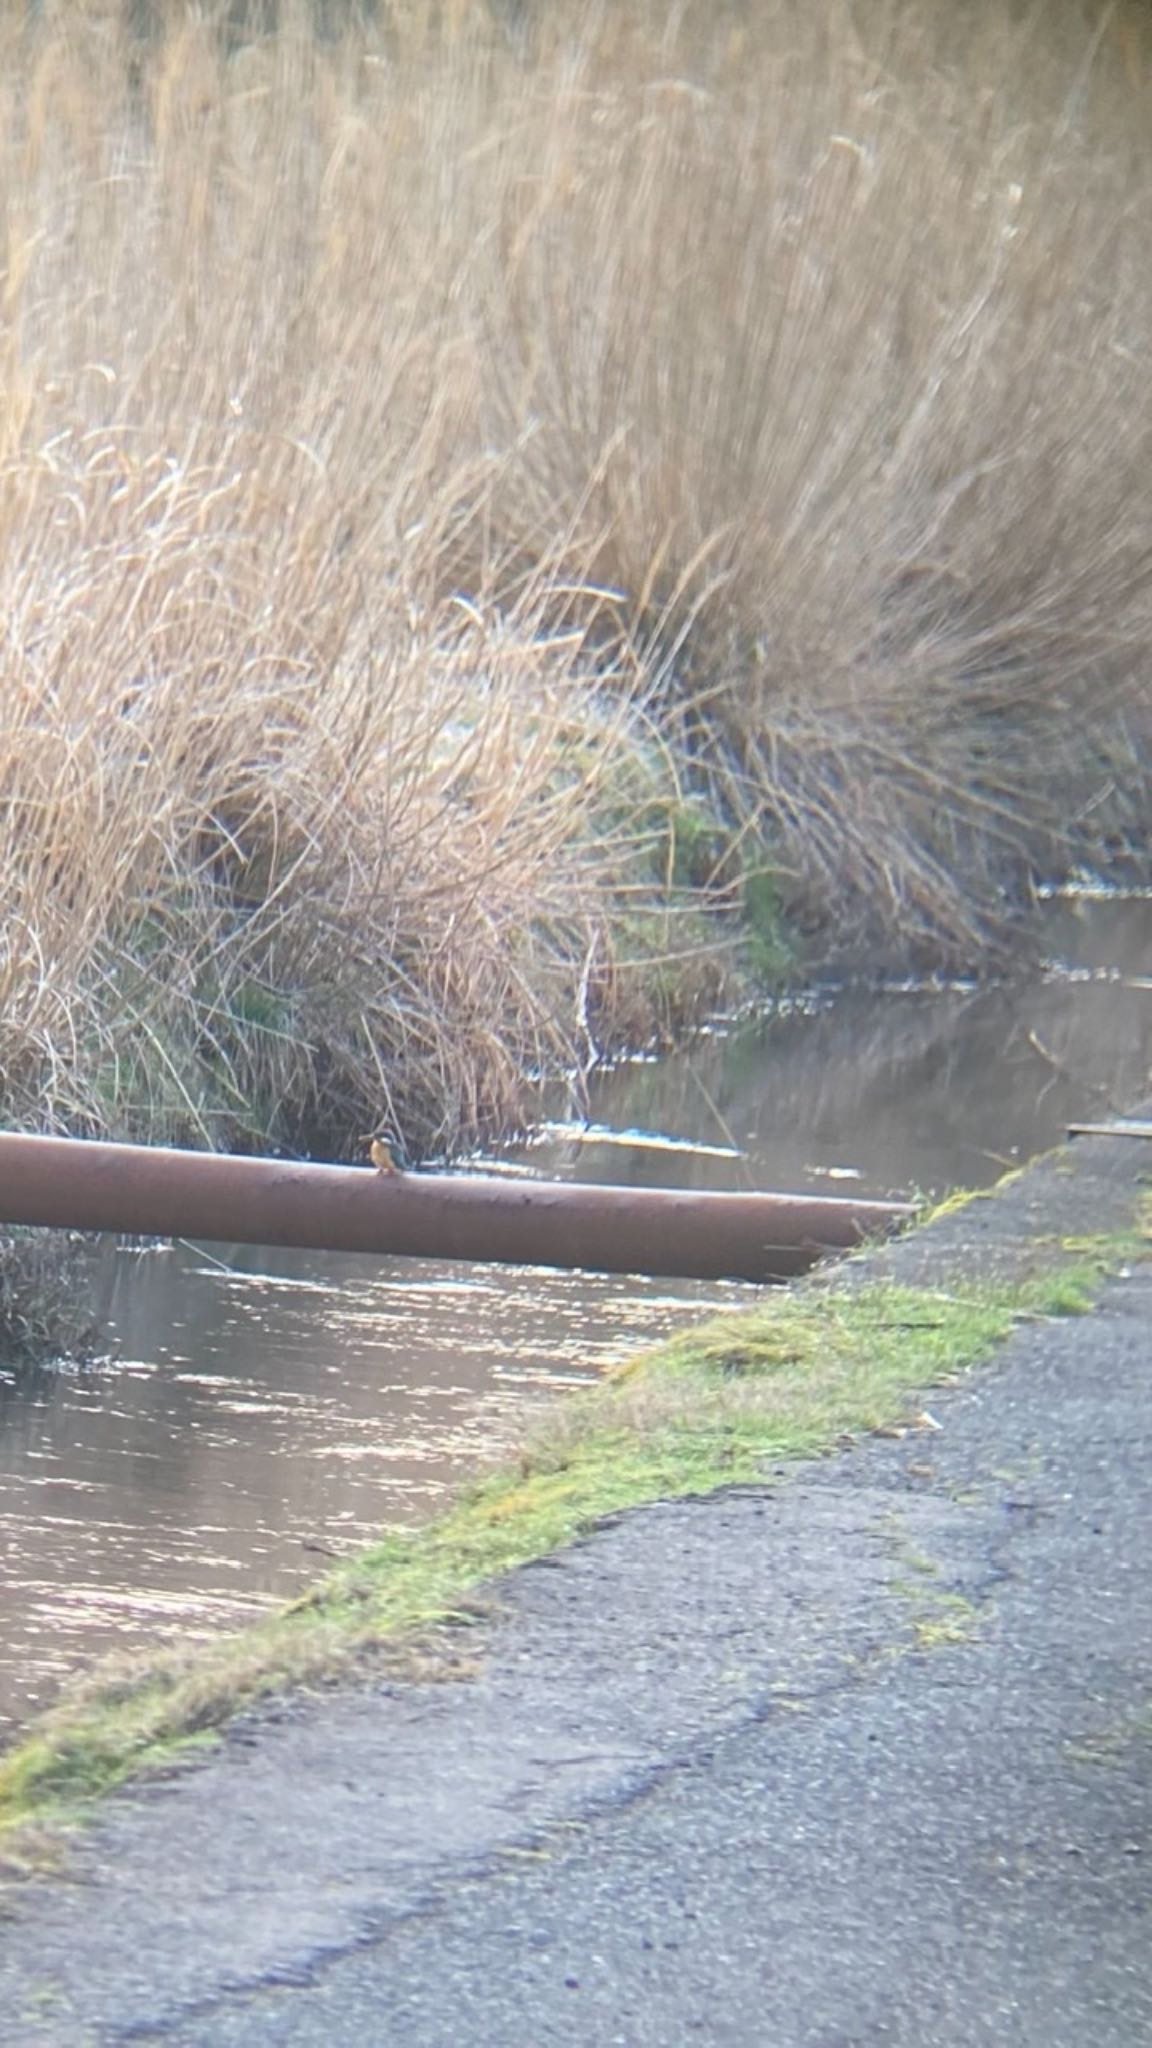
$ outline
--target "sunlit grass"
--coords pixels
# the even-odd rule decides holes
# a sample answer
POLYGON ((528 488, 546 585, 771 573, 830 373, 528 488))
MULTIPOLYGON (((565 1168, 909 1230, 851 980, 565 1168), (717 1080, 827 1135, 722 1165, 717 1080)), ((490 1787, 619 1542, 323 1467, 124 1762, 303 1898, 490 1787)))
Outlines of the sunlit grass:
MULTIPOLYGON (((0 602, 0 1086, 9 1119, 233 1143, 340 1149, 389 1105, 425 1149, 519 1115, 526 1073, 581 1071, 602 1048, 693 1012, 724 985, 729 934, 684 917, 673 815, 703 805, 714 891, 733 908, 766 891, 805 932, 971 958, 997 941, 1032 869, 1135 839, 1146 815, 1150 528, 1149 24, 1146 9, 1068 3, 1016 17, 1001 0, 859 7, 733 4, 327 9, 284 4, 272 35, 178 5, 135 13, 109 3, 37 10, 0 6, 0 602)), ((786 965, 774 928, 753 964, 786 965)))

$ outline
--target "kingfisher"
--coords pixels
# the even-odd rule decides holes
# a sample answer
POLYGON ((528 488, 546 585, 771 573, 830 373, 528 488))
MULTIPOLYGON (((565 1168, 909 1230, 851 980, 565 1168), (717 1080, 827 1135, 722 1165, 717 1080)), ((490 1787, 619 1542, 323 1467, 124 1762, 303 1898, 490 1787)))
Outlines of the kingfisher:
POLYGON ((403 1173, 408 1166, 402 1142, 391 1128, 386 1128, 369 1135, 369 1158, 379 1174, 394 1175, 403 1173))

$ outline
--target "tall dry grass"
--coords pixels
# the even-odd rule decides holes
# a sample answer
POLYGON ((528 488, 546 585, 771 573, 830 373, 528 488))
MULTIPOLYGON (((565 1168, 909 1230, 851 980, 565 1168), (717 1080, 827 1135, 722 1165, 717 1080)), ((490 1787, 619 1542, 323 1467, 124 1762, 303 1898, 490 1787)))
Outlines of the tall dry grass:
POLYGON ((773 0, 766 6, 679 10, 683 31, 644 59, 632 9, 605 16, 612 57, 591 45, 558 94, 550 86, 497 146, 509 160, 501 191, 487 193, 491 355, 505 370, 499 435, 524 434, 526 493, 538 523, 554 502, 586 504, 599 577, 630 592, 633 634, 727 797, 774 845, 814 923, 845 936, 974 958, 995 941, 1029 873, 1146 840, 1152 541, 1146 490, 1151 444, 1152 18, 1145 7, 1106 4, 803 7, 773 0))
POLYGON ((239 11, 88 4, 0 11, 0 616, 0 1074, 9 1115, 228 1141, 337 1146, 389 1107, 428 1145, 515 1115, 526 1073, 586 1062, 592 1045, 651 1021, 650 995, 715 989, 673 921, 651 936, 669 810, 706 783, 746 862, 778 867, 798 917, 834 936, 970 957, 993 940, 1025 875, 1143 833, 1149 616, 1150 34, 1136 5, 848 4, 453 6, 265 10, 265 35, 238 27, 239 11))
POLYGON ((0 1066, 9 1113, 202 1140, 341 1147, 388 1111, 423 1145, 441 1144, 515 1116, 529 1073, 588 1063, 593 1031, 612 1028, 613 989, 635 1023, 647 1013, 615 968, 606 912, 653 893, 645 847, 615 812, 592 834, 589 805, 637 750, 637 693, 603 694, 627 661, 589 660, 581 631, 555 628, 553 589, 577 571, 578 547, 543 547, 509 579, 485 524, 508 454, 481 446, 469 423, 470 373, 447 299, 458 257, 412 209, 428 162, 401 149, 410 114, 392 83, 381 107, 375 54, 316 43, 303 17, 270 44, 234 50, 204 21, 176 18, 136 65, 116 16, 93 9, 33 36, 6 19, 7 236, 3 342, 6 403, 0 488, 3 558, 0 1066), (467 535, 468 579, 450 573, 467 535))

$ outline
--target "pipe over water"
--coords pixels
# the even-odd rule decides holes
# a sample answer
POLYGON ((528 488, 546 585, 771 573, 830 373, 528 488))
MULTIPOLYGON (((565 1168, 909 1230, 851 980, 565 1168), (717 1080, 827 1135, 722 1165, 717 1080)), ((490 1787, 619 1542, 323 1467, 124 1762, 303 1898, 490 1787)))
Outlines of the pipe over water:
POLYGON ((846 1249, 899 1227, 913 1212, 908 1204, 762 1193, 698 1192, 428 1173, 384 1174, 368 1169, 21 1134, 0 1134, 0 1223, 358 1252, 709 1279, 774 1280, 805 1271, 825 1251, 846 1249))

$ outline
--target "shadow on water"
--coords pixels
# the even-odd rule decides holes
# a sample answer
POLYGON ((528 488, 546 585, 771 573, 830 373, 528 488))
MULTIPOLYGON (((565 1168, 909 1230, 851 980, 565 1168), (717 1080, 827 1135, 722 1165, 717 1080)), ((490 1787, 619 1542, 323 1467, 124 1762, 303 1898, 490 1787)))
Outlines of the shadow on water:
MULTIPOLYGON (((0 1647, 0 1732, 52 1696, 63 1675, 109 1648, 149 1645, 173 1633, 208 1633, 261 1612, 387 1524, 425 1518, 481 1459, 516 1439, 527 1401, 594 1376, 608 1362, 709 1308, 745 1304, 753 1289, 214 1246, 105 1252, 94 1281, 113 1350, 103 1365, 0 1379, 0 1543, 5 1591, 0 1647)), ((1115 901, 1051 906, 1052 970, 1012 989, 909 990, 819 998, 763 1023, 709 1036, 660 1064, 628 1064, 598 1081, 589 1129, 554 1131, 515 1156, 528 1170, 623 1182, 898 1193, 981 1184, 1061 1138, 1068 1121, 1101 1116, 1142 1096, 1152 1057, 1152 903, 1115 901), (639 1144, 597 1138, 596 1129, 650 1134, 639 1144)))

